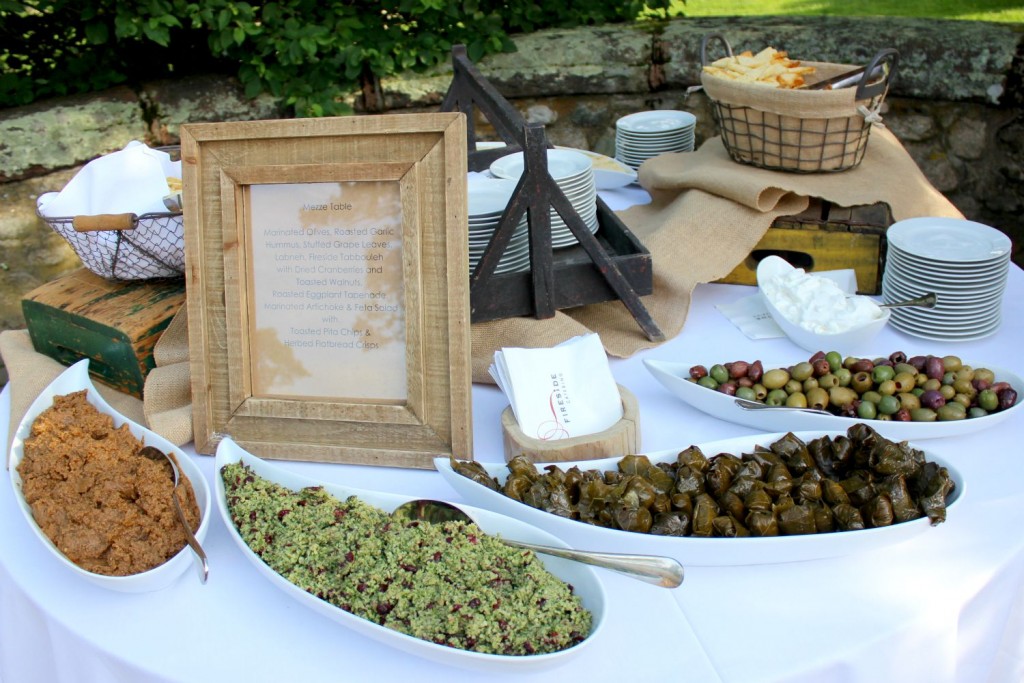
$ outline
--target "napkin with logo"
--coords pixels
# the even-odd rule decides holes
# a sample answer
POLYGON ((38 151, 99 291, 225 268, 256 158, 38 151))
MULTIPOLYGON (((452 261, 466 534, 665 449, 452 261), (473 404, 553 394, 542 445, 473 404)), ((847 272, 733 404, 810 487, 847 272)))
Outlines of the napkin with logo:
MULTIPOLYGON (((878 126, 872 131, 863 162, 856 168, 837 173, 801 174, 766 170, 732 162, 719 137, 709 139, 696 151, 663 155, 642 164, 638 182, 653 195, 651 204, 631 207, 617 214, 650 251, 653 265, 653 292, 642 301, 667 339, 679 334, 686 320, 691 295, 695 285, 723 278, 751 252, 777 217, 798 214, 807 208, 810 197, 818 197, 844 207, 887 202, 896 221, 917 216, 963 217, 961 213, 933 187, 894 135, 878 126)), ((658 344, 646 338, 622 302, 612 301, 559 311, 552 319, 515 318, 472 325, 474 382, 491 382, 487 369, 495 351, 503 346, 550 346, 589 331, 598 332, 609 354, 623 358, 658 344)))

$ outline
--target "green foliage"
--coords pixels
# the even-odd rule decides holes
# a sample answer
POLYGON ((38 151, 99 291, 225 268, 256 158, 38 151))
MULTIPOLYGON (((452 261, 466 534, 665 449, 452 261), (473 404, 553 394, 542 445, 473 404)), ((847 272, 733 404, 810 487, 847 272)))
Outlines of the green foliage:
POLYGON ((88 4, 71 0, 0 1, 0 107, 26 104, 44 97, 98 90, 122 83, 129 85, 164 77, 214 70, 237 74, 249 97, 268 92, 301 117, 344 113, 343 97, 356 90, 372 93, 380 78, 403 71, 425 69, 448 59, 452 44, 464 43, 472 60, 488 54, 515 49, 510 35, 542 29, 635 20, 642 12, 666 12, 671 0, 622 0, 613 3, 588 0, 543 0, 534 3, 499 0, 280 0, 262 3, 239 0, 96 0, 88 4))

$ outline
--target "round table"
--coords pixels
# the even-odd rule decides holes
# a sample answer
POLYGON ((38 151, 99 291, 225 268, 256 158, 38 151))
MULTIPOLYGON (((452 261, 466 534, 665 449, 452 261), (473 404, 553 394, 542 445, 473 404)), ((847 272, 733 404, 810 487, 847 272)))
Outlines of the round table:
MULTIPOLYGON (((609 595, 609 626, 585 658, 530 678, 539 681, 682 680, 700 682, 842 681, 1013 682, 1024 680, 1024 475, 1020 446, 1022 426, 1017 416, 981 433, 916 443, 952 464, 965 476, 965 496, 947 521, 906 542, 853 556, 791 563, 688 568, 684 584, 672 592, 599 569, 609 595)), ((217 518, 204 545, 210 558, 210 582, 201 586, 192 571, 164 591, 138 595, 111 593, 83 581, 53 561, 29 532, 8 484, 0 487, 0 682, 67 681, 236 681, 479 680, 479 674, 434 664, 367 639, 305 609, 266 583, 231 541, 217 518)), ((739 359, 804 357, 787 339, 749 340, 715 308, 753 293, 751 287, 709 284, 697 287, 683 333, 663 345, 630 358, 610 360, 613 376, 639 399, 642 449, 650 452, 757 432, 742 426, 719 421, 677 400, 644 369, 642 359, 718 362, 739 359)), ((1024 272, 1012 265, 1001 329, 988 339, 956 344, 914 338, 887 327, 876 340, 878 350, 957 355, 977 365, 986 361, 1024 375, 1017 345, 1024 336, 1024 272)), ((434 471, 282 461, 281 465, 327 481, 412 495, 460 500, 434 471)), ((473 387, 474 451, 480 461, 503 462, 499 415, 508 403, 495 386, 473 387)), ((0 434, 5 438, 10 391, 0 393, 0 434)), ((212 484, 213 458, 192 455, 212 484)))

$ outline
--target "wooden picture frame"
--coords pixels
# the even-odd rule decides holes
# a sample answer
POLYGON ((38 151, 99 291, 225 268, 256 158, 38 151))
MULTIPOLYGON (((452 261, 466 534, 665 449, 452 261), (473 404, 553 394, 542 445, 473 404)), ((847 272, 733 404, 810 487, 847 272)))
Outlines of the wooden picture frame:
POLYGON ((210 455, 225 435, 260 457, 432 469, 432 458, 444 454, 472 458, 470 332, 466 188, 467 161, 465 116, 459 112, 192 124, 181 128, 187 297, 195 451, 210 455))

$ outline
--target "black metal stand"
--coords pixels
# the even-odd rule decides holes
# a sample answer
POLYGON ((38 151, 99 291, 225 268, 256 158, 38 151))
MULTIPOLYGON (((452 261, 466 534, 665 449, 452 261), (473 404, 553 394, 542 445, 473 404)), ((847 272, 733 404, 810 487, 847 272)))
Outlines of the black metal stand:
POLYGON ((520 151, 524 152, 524 172, 484 253, 470 277, 471 318, 473 322, 528 315, 541 319, 553 317, 556 310, 616 299, 621 300, 650 341, 663 341, 664 336, 639 298, 653 290, 650 253, 598 197, 599 235, 593 235, 549 172, 547 164, 548 141, 542 124, 527 124, 509 102, 482 76, 468 57, 464 46, 458 45, 452 48, 454 78, 441 106, 442 111, 460 111, 467 115, 468 168, 473 171, 486 170, 495 159, 520 151), (528 220, 531 269, 528 273, 495 274, 495 270, 525 212, 528 220), (507 146, 477 151, 474 115, 477 107, 507 146), (551 208, 560 216, 580 244, 567 249, 552 250, 550 222, 551 208))

